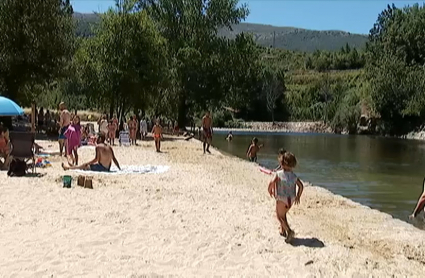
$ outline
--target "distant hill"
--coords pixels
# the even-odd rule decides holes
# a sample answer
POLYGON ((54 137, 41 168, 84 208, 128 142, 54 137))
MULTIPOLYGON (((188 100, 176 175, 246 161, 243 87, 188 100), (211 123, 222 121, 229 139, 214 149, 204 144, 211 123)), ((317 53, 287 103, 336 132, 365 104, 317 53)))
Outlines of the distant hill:
MULTIPOLYGON (((233 26, 233 30, 221 30, 218 34, 231 38, 242 32, 252 33, 257 43, 263 46, 273 46, 273 38, 275 35, 275 48, 299 51, 312 52, 316 50, 326 50, 331 51, 340 49, 347 44, 351 47, 363 48, 367 40, 367 35, 353 34, 342 31, 319 31, 289 27, 278 27, 269 25, 246 23, 243 23, 233 26)), ((101 18, 96 14, 87 14, 75 13, 74 16, 77 22, 77 35, 87 37, 93 35, 92 26, 97 24, 101 18)))

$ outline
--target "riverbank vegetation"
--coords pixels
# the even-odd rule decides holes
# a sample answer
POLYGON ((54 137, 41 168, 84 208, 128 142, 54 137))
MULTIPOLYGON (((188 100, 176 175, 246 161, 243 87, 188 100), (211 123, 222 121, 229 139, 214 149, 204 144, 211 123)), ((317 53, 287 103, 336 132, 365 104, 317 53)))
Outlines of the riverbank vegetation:
POLYGON ((72 110, 91 109, 123 116, 131 112, 177 119, 181 127, 199 118, 206 109, 213 111, 217 123, 235 128, 243 121, 323 121, 337 131, 364 132, 399 135, 418 128, 425 122, 424 59, 425 8, 418 5, 402 8, 390 6, 379 15, 376 24, 372 27, 366 47, 355 48, 347 44, 337 51, 321 50, 307 52, 267 47, 257 44, 255 34, 242 32, 231 36, 222 36, 223 30, 230 29, 246 19, 249 13, 248 8, 234 0, 199 0, 190 5, 184 0, 120 0, 107 13, 89 17, 85 29, 81 30, 82 15, 75 17, 69 0, 23 1, 4 0, 0 4, 0 84, 2 94, 12 98, 25 105, 35 102, 39 106, 54 108, 61 101, 67 102, 72 110))

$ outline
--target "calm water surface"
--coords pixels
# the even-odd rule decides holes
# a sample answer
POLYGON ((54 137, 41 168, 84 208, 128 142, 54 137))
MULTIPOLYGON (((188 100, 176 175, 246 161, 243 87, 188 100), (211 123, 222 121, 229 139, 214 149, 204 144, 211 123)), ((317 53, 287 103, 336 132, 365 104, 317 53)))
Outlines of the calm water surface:
MULTIPOLYGON (((422 191, 422 185, 425 169, 425 142, 420 141, 378 137, 319 134, 271 133, 241 133, 234 132, 234 139, 231 143, 225 140, 226 132, 215 132, 214 145, 223 151, 242 158, 246 158, 246 152, 250 142, 255 135, 259 140, 260 144, 264 144, 258 155, 258 163, 272 169, 277 166, 277 152, 280 147, 295 153, 298 161, 298 165, 295 171, 301 179, 328 189, 334 193, 342 195, 367 206, 390 214, 397 218, 407 221, 407 216, 411 214, 422 191)), ((414 224, 423 228, 423 222, 417 220, 414 224)))

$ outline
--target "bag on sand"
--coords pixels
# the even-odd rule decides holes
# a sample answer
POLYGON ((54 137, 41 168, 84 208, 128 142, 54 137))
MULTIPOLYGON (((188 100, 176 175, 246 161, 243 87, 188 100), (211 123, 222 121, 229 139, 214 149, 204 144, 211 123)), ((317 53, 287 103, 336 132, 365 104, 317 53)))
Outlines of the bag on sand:
POLYGON ((10 163, 8 173, 7 171, 7 175, 13 177, 13 176, 17 177, 21 177, 26 175, 27 165, 25 161, 17 159, 13 159, 10 163))

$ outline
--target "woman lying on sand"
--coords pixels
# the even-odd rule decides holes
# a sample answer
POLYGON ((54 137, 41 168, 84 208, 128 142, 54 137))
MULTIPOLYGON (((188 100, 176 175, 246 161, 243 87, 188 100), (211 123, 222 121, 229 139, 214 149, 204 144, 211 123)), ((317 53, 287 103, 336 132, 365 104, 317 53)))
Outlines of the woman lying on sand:
POLYGON ((290 243, 295 234, 293 230, 290 229, 286 215, 290 209, 293 203, 299 204, 303 189, 303 184, 293 172, 293 168, 295 167, 297 162, 295 156, 289 152, 284 152, 284 155, 279 155, 278 160, 281 166, 282 170, 277 171, 275 175, 269 184, 268 189, 270 196, 276 198, 276 212, 278 220, 280 223, 280 234, 286 237, 286 242, 290 243), (298 186, 298 191, 297 193, 296 186, 298 186))

